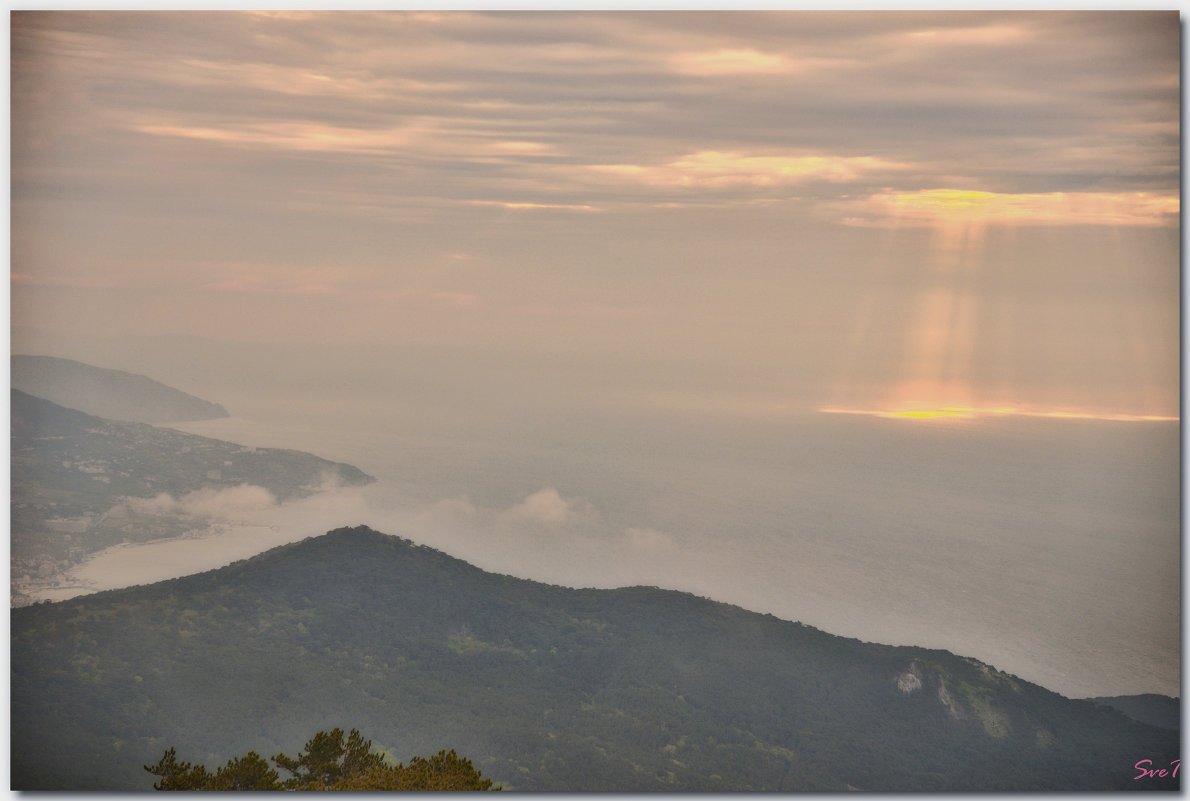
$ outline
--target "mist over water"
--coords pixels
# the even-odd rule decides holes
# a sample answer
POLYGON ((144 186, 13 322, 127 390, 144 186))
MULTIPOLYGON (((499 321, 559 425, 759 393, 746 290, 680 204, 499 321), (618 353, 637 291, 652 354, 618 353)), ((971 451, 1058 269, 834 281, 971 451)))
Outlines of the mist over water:
MULTIPOLYGON (((318 382, 318 359, 286 366, 281 359, 248 383, 228 364, 207 373, 208 387, 186 381, 185 388, 227 405, 233 417, 176 426, 187 431, 247 445, 295 448, 355 465, 380 479, 376 484, 242 513, 237 522, 272 528, 260 549, 360 522, 443 550, 486 569, 557 584, 605 587, 644 584, 683 590, 869 641, 938 647, 976 658, 1072 697, 1179 691, 1179 461, 1177 424, 1007 418, 964 422, 922 422, 783 411, 780 403, 743 405, 722 400, 666 406, 681 391, 608 383, 600 394, 598 376, 568 383, 526 366, 521 381, 492 379, 495 358, 446 370, 438 355, 393 366, 406 356, 391 354, 388 363, 355 361, 358 381, 341 381, 346 368, 339 359, 337 380, 318 382)), ((226 562, 248 555, 227 536, 206 541, 211 553, 228 547, 226 562)), ((86 567, 88 579, 104 584, 104 556, 86 567)), ((195 570, 177 551, 178 574, 195 570)), ((157 573, 171 560, 159 549, 157 573)), ((709 397, 687 386, 688 398, 709 397)))

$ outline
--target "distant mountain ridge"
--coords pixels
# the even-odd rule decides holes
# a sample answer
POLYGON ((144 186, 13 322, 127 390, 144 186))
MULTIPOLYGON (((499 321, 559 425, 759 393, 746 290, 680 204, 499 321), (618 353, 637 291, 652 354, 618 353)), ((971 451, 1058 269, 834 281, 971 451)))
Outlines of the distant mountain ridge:
POLYGON ((12 355, 11 360, 11 384, 14 388, 57 404, 111 420, 147 423, 163 423, 214 419, 230 416, 222 405, 204 400, 141 375, 94 366, 63 358, 31 355, 12 355))
POLYGON ((1129 696, 1095 697, 1087 700, 1119 710, 1132 719, 1151 725, 1172 730, 1180 730, 1180 699, 1154 694, 1142 694, 1129 696))
POLYGON ((554 791, 906 791, 1178 789, 1179 778, 1135 775, 1142 758, 1159 767, 1179 758, 1179 733, 1148 726, 1090 701, 1071 700, 979 662, 939 650, 865 643, 679 592, 640 586, 616 590, 570 589, 492 574, 438 551, 362 527, 329 532, 205 574, 12 611, 12 781, 15 789, 144 790, 150 779, 141 771, 171 745, 212 765, 251 748, 263 753, 296 749, 314 727, 355 726, 396 759, 453 747, 506 789, 554 791))

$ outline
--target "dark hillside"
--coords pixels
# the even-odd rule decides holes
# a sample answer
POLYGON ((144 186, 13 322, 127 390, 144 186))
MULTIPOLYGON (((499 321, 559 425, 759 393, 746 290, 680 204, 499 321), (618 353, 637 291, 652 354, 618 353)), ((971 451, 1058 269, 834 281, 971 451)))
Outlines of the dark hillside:
POLYGON ((1178 756, 1178 737, 1087 701, 1073 701, 977 662, 942 651, 868 644, 686 594, 643 587, 614 590, 567 589, 491 574, 434 550, 362 528, 337 530, 210 573, 12 612, 13 785, 21 789, 136 789, 150 786, 140 766, 157 760, 167 746, 212 765, 252 748, 262 753, 296 750, 310 730, 356 726, 399 760, 452 747, 508 790, 840 790, 918 791, 1177 788, 1177 779, 1132 780, 1138 758, 1165 764, 1178 756))

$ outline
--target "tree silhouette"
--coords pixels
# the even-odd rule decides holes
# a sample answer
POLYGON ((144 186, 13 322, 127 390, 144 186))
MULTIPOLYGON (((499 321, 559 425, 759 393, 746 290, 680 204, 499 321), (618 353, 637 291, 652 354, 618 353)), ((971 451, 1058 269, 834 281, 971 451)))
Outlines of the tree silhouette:
POLYGON ((312 785, 332 785, 345 778, 367 773, 370 769, 386 765, 382 755, 371 752, 371 740, 364 740, 357 729, 352 729, 345 743, 343 729, 336 728, 329 732, 319 732, 305 744, 305 752, 300 752, 295 760, 281 753, 273 757, 274 762, 281 768, 289 772, 293 777, 284 783, 286 787, 302 788, 312 785))
POLYGON ((309 740, 295 759, 280 753, 272 758, 276 765, 292 775, 281 782, 278 772, 254 751, 231 760, 212 775, 204 766, 178 761, 175 748, 169 748, 155 766, 144 766, 145 770, 162 778, 152 786, 158 790, 203 790, 207 791, 296 790, 482 791, 493 790, 492 780, 483 778, 468 759, 461 758, 453 751, 441 751, 431 758, 413 757, 408 766, 387 764, 382 754, 372 751, 372 743, 354 729, 345 737, 343 730, 336 728, 328 732, 320 731, 309 740))

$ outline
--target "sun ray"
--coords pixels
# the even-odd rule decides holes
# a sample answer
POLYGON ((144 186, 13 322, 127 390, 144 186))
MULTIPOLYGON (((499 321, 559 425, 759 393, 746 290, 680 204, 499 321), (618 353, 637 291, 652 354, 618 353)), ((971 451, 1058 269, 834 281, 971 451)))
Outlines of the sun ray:
MULTIPOLYGON (((1130 386, 1134 395, 1133 402, 1135 407, 1151 412, 1169 405, 1169 400, 1159 397, 1162 383, 1162 368, 1159 363, 1161 355, 1145 344, 1153 341, 1144 330, 1149 321, 1143 320, 1137 304, 1121 304, 1117 312, 1118 338, 1121 346, 1125 351, 1124 360, 1132 366, 1133 374, 1130 386)), ((1119 265, 1124 277, 1129 284, 1135 285, 1144 282, 1135 263, 1147 263, 1142 259, 1134 260, 1128 256, 1135 252, 1136 245, 1126 246, 1124 240, 1125 229, 1119 226, 1112 226, 1109 237, 1115 256, 1114 262, 1119 265)), ((1169 386, 1176 386, 1176 376, 1170 375, 1165 383, 1169 386)))
POLYGON ((902 356, 909 377, 897 386, 884 403, 888 408, 906 411, 968 408, 972 404, 971 367, 976 338, 975 323, 979 301, 972 289, 972 274, 984 258, 985 224, 967 212, 936 229, 934 243, 934 267, 929 286, 920 294, 910 322, 912 327, 907 350, 902 356))
MULTIPOLYGON (((956 194, 939 208, 953 208, 953 214, 939 213, 934 220, 928 261, 920 262, 927 272, 905 310, 905 321, 901 326, 872 314, 877 298, 870 292, 858 333, 851 339, 850 374, 842 376, 835 400, 820 412, 860 414, 902 420, 959 421, 1004 417, 1129 421, 1177 421, 1176 406, 1160 399, 1163 356, 1151 346, 1153 322, 1140 319, 1137 305, 1125 299, 1111 304, 1111 313, 1102 321, 1116 338, 1081 343, 1071 339, 1070 326, 1084 312, 1043 307, 1021 291, 1037 267, 1014 256, 1022 247, 1015 219, 989 213, 987 205, 956 194), (1094 351, 1109 361, 1117 388, 1104 391, 1088 404, 1087 387, 1070 384, 1063 372, 1065 361, 1075 355, 1083 359, 1094 351), (878 351, 888 352, 892 362, 883 394, 860 386, 855 379, 878 351), (989 231, 994 231, 999 252, 989 255, 989 231)), ((1106 277, 1121 292, 1143 286, 1146 278, 1129 258, 1136 258, 1135 244, 1124 241, 1128 226, 1114 223, 1104 235, 1113 243, 1114 274, 1106 277)), ((876 267, 879 280, 887 281, 897 261, 890 249, 876 267)), ((1035 228, 1032 237, 1047 235, 1035 228)))
MULTIPOLYGON (((899 369, 898 357, 905 347, 904 339, 909 333, 903 324, 904 310, 889 303, 887 294, 882 288, 894 285, 898 278, 898 259, 901 254, 914 248, 920 232, 912 227, 891 225, 880 228, 880 244, 874 250, 877 255, 869 264, 865 282, 869 288, 859 297, 860 310, 857 316, 858 321, 841 352, 841 368, 836 373, 830 396, 834 403, 845 403, 870 394, 873 372, 880 369, 890 370, 899 369)), ((888 378, 879 378, 875 380, 887 382, 888 378)))

